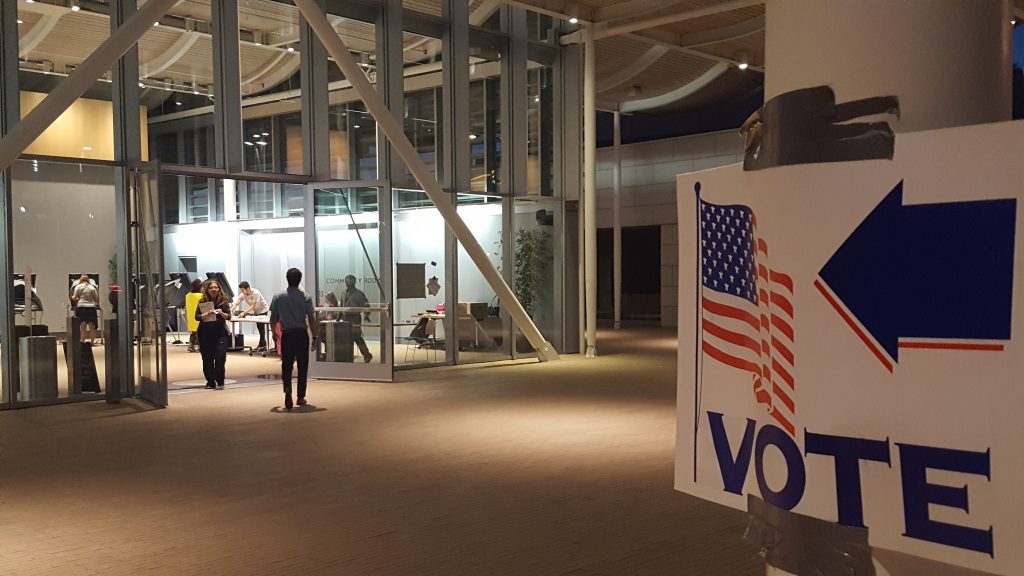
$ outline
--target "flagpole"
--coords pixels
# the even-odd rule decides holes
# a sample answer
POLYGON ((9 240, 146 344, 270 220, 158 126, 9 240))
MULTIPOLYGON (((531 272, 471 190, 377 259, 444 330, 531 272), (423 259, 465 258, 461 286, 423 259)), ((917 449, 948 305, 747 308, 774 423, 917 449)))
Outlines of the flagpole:
MULTIPOLYGON (((702 331, 702 305, 701 301, 703 276, 702 271, 702 264, 703 251, 701 247, 701 231, 702 225, 700 199, 701 184, 697 181, 694 186, 696 205, 696 242, 695 247, 697 251, 696 266, 697 271, 695 296, 697 315, 696 330, 695 335, 700 335, 702 331)), ((693 446, 693 482, 697 483, 697 463, 699 420, 700 415, 701 381, 700 367, 701 355, 701 339, 697 338, 695 347, 694 376, 694 423, 693 446)))

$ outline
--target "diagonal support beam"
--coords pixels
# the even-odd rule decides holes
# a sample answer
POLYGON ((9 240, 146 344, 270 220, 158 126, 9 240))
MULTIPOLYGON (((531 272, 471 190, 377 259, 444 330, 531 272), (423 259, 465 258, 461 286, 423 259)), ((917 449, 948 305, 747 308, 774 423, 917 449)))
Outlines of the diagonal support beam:
POLYGON ((148 0, 141 9, 128 18, 118 30, 108 38, 41 102, 5 136, 0 141, 0 171, 9 168, 20 154, 30 145, 70 106, 80 97, 134 45, 157 20, 173 7, 177 0, 148 0))
POLYGON ((535 325, 458 213, 455 206, 426 166, 405 134, 402 125, 389 110, 381 97, 375 90, 315 0, 294 0, 301 13, 348 80, 391 144, 393 150, 404 162, 443 218, 449 228, 462 245, 492 289, 508 309, 511 317, 537 352, 539 361, 558 360, 558 355, 551 343, 545 341, 535 325))
POLYGON ((641 73, 652 65, 669 51, 669 48, 659 45, 654 45, 634 62, 628 66, 624 67, 615 73, 603 79, 597 83, 597 91, 598 93, 610 90, 626 83, 641 73))
POLYGON ((189 31, 185 31, 167 50, 144 64, 144 71, 141 77, 146 78, 156 75, 170 67, 179 60, 187 53, 200 37, 199 32, 189 31))

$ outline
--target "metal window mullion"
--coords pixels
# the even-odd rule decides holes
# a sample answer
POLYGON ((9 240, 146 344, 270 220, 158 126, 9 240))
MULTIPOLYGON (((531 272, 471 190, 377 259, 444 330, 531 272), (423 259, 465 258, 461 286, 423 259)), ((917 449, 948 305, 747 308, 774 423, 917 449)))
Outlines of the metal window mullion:
MULTIPOLYGON (((132 254, 130 231, 132 222, 131 207, 131 187, 133 179, 129 166, 142 161, 142 146, 139 110, 140 104, 138 44, 136 44, 121 56, 113 67, 112 97, 114 140, 114 159, 124 165, 115 170, 115 181, 116 258, 119 265, 117 283, 124 287, 129 286, 130 280, 129 264, 132 254)), ((118 365, 120 389, 106 388, 106 402, 111 403, 119 402, 122 393, 135 389, 132 347, 133 340, 131 323, 123 320, 118 322, 119 361, 118 365)), ((112 34, 116 34, 119 28, 137 9, 137 0, 114 0, 111 5, 110 24, 112 34)), ((132 304, 130 290, 124 289, 118 296, 118 311, 129 311, 132 304)), ((123 315, 126 319, 131 317, 129 313, 123 315)))
MULTIPOLYGON (((402 118, 404 111, 404 51, 402 13, 402 0, 384 0, 376 22, 377 64, 377 88, 389 110, 398 118, 402 118)), ((378 179, 385 179, 399 183, 404 177, 404 166, 378 127, 378 179)))
MULTIPOLYGON (((2 253, 0 260, 0 278, 5 279, 0 285, 0 309, 5 314, 0 328, 0 366, 4 374, 3 391, 0 395, 0 404, 16 405, 16 393, 18 382, 16 344, 13 299, 13 283, 9 280, 13 275, 12 186, 12 167, 0 172, 0 249, 2 253)), ((20 119, 20 99, 18 83, 18 57, 17 0, 0 0, 0 136, 5 135, 20 119)))
MULTIPOLYGON (((505 280, 514 290, 514 250, 515 236, 514 223, 515 197, 527 192, 527 166, 529 133, 528 118, 528 85, 527 68, 528 64, 527 25, 526 10, 516 7, 508 7, 505 31, 509 34, 508 53, 502 60, 501 94, 502 116, 502 152, 503 156, 502 169, 502 234, 503 240, 502 269, 505 280)), ((517 335, 520 328, 510 323, 504 330, 510 337, 511 346, 510 351, 513 358, 517 356, 517 335)))
POLYGON ((319 180, 330 180, 330 155, 328 85, 328 59, 326 51, 304 19, 300 17, 300 58, 303 164, 304 174, 310 175, 319 180))
MULTIPOLYGON (((443 17, 447 22, 442 47, 442 58, 445 65, 442 69, 442 119, 443 127, 441 143, 446 161, 438 166, 443 188, 452 193, 447 201, 457 204, 457 191, 468 192, 471 188, 469 133, 469 22, 468 3, 463 0, 445 0, 442 6, 443 17)), ((445 226, 445 302, 458 303, 458 244, 453 232, 445 226)), ((445 334, 449 339, 456 334, 454 320, 455 314, 446 314, 444 321, 445 334)), ((445 346, 447 363, 454 364, 459 362, 458 345, 445 346)))
POLYGON ((582 241, 581 211, 569 212, 564 202, 581 200, 582 156, 582 106, 582 52, 579 43, 563 46, 555 65, 555 78, 554 97, 557 128, 554 132, 554 147, 561 152, 555 155, 554 174, 559 191, 557 195, 562 199, 563 226, 561 239, 563 262, 561 277, 563 283, 562 316, 562 352, 578 352, 582 350, 582 316, 580 306, 583 277, 580 273, 581 257, 579 249, 570 254, 566 249, 571 246, 581 248, 582 241), (577 221, 571 224, 567 221, 570 217, 577 221))
POLYGON ((238 20, 238 0, 217 0, 212 3, 214 68, 214 82, 215 153, 216 165, 227 170, 229 174, 244 171, 241 101, 240 61, 240 36, 238 20))

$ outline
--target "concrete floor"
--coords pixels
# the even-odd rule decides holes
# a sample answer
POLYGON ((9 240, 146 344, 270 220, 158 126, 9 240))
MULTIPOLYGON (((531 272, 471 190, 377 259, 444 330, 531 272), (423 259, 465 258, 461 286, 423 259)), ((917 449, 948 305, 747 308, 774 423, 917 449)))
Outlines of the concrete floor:
POLYGON ((279 386, 262 386, 171 396, 171 408, 156 411, 132 400, 113 407, 100 402, 0 412, 0 575, 107 575, 174 574, 203 575, 519 574, 566 575, 759 575, 765 572, 757 551, 741 543, 746 515, 685 496, 672 489, 675 382, 675 341, 673 332, 651 329, 601 333, 598 359, 568 357, 546 365, 528 361, 399 372, 397 383, 312 382, 306 409, 284 413, 279 386))

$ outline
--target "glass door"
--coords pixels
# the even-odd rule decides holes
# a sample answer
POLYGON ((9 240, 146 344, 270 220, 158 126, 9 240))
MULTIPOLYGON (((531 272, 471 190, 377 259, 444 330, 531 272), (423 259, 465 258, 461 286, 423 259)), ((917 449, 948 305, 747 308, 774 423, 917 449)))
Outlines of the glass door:
POLYGON ((316 307, 319 338, 316 351, 311 355, 310 377, 333 379, 393 380, 393 332, 391 318, 390 255, 390 234, 380 232, 384 221, 380 215, 389 212, 388 206, 382 206, 383 188, 376 186, 358 187, 349 182, 308 185, 306 192, 306 276, 304 284, 316 307))
POLYGON ((135 394, 158 407, 167 406, 166 342, 165 337, 166 317, 164 289, 163 236, 158 187, 159 171, 155 165, 144 165, 132 171, 131 191, 132 195, 131 259, 132 275, 132 291, 131 298, 134 321, 135 394))

